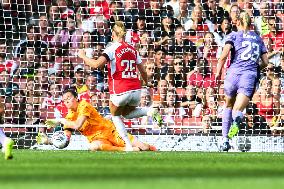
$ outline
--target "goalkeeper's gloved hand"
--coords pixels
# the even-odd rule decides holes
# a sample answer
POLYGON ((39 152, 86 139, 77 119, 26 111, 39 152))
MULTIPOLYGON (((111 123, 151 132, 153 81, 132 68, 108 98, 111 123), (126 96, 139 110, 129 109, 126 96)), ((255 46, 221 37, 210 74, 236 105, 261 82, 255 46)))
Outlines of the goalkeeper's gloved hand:
POLYGON ((62 118, 57 118, 55 119, 47 119, 45 123, 45 125, 49 128, 53 128, 61 124, 65 125, 66 121, 66 119, 62 118))

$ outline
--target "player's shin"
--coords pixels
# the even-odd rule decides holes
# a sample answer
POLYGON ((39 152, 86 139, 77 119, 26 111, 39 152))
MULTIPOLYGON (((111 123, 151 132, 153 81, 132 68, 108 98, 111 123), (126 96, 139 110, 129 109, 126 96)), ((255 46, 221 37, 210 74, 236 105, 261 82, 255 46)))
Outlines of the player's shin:
POLYGON ((228 135, 230 127, 231 127, 232 119, 232 109, 228 108, 225 108, 224 113, 223 111, 222 124, 222 135, 224 139, 224 140, 227 139, 227 141, 223 141, 225 142, 228 142, 228 135))
POLYGON ((122 139, 124 140, 126 147, 126 151, 131 151, 133 150, 132 145, 128 137, 126 129, 124 124, 120 116, 112 116, 112 120, 115 126, 117 131, 122 139))

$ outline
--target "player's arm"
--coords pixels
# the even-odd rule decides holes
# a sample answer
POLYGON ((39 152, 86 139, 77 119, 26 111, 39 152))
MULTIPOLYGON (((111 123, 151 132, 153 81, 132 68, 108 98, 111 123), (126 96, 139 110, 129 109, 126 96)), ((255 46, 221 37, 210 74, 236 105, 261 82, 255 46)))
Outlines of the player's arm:
POLYGON ((73 129, 77 130, 81 128, 84 124, 86 122, 87 118, 86 116, 82 115, 83 116, 79 116, 76 121, 72 121, 64 119, 61 119, 60 122, 64 125, 64 129, 73 129))
POLYGON ((140 73, 142 78, 146 84, 147 86, 147 73, 143 64, 137 64, 137 67, 140 73))
POLYGON ((269 62, 268 58, 267 53, 265 53, 261 55, 261 60, 262 60, 260 64, 260 70, 262 70, 267 67, 267 66, 269 62))
POLYGON ((96 68, 102 68, 107 62, 108 61, 105 56, 101 56, 97 59, 93 59, 86 56, 85 51, 82 49, 80 49, 78 55, 81 59, 82 58, 85 63, 86 64, 91 67, 96 68))
POLYGON ((222 68, 223 68, 228 56, 229 56, 230 51, 232 47, 233 46, 229 43, 226 43, 223 49, 223 51, 219 59, 218 60, 216 75, 216 77, 220 77, 222 74, 222 68))

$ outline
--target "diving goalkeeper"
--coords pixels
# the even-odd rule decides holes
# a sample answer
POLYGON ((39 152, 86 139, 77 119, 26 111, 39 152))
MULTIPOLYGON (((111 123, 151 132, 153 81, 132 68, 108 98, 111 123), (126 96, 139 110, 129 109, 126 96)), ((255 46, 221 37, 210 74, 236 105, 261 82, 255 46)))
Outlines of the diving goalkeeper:
MULTIPOLYGON (((90 144, 90 150, 95 151, 101 150, 102 151, 125 151, 125 143, 120 136, 116 130, 114 124, 110 120, 103 118, 91 104, 84 100, 79 101, 77 97, 78 97, 76 90, 72 88, 67 88, 63 93, 62 99, 64 103, 68 109, 68 115, 64 118, 47 120, 45 124, 49 127, 55 127, 60 123, 64 125, 64 131, 68 138, 72 137, 71 136, 71 130, 76 130, 81 131, 82 135, 86 136, 90 144)), ((128 135, 130 140, 132 144, 134 151, 138 151, 157 150, 153 146, 140 142, 137 138, 129 134, 128 135)))

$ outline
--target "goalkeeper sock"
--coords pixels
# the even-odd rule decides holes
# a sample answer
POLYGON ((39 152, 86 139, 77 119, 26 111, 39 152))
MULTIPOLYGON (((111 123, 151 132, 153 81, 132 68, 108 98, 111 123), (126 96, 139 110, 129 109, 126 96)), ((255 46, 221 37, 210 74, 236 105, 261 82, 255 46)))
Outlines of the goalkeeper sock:
POLYGON ((225 108, 225 109, 223 113, 222 122, 222 134, 223 138, 228 138, 229 129, 230 129, 232 121, 232 109, 229 108, 225 108))
POLYGON ((100 149, 100 150, 105 151, 125 151, 125 147, 119 147, 108 144, 101 144, 100 149))
POLYGON ((126 129, 124 124, 120 116, 112 116, 112 120, 116 128, 116 129, 120 136, 124 141, 125 142, 126 148, 131 149, 132 147, 132 145, 129 138, 128 137, 126 129))
POLYGON ((128 114, 123 117, 127 119, 138 118, 144 116, 146 116, 150 109, 151 108, 145 107, 141 108, 137 108, 129 113, 130 114, 128 114))
POLYGON ((3 145, 6 138, 6 137, 5 133, 4 133, 2 128, 0 128, 0 143, 3 145))

